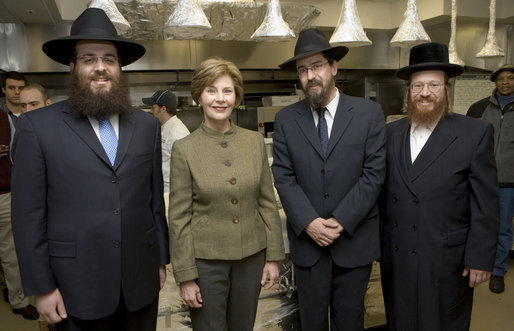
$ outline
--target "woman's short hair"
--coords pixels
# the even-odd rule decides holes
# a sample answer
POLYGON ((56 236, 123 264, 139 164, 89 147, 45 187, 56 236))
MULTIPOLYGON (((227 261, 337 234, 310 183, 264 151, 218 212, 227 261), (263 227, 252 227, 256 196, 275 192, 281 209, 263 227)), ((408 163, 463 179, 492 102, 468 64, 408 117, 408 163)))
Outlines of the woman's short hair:
POLYGON ((234 63, 217 57, 213 57, 206 60, 199 64, 193 74, 191 84, 191 95, 194 101, 198 104, 201 95, 204 89, 214 83, 215 80, 222 76, 227 75, 232 79, 234 86, 236 95, 235 106, 239 106, 243 98, 243 79, 240 71, 234 63))

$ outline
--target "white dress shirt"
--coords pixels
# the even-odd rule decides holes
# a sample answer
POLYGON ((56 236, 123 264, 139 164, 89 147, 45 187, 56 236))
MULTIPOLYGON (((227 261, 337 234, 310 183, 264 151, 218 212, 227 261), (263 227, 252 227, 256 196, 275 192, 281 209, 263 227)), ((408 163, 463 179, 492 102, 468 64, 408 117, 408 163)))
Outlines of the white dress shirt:
MULTIPOLYGON (((330 136, 333 124, 337 109, 338 105, 339 99, 340 94, 338 89, 336 89, 336 96, 330 102, 326 107, 328 111, 325 111, 325 117, 327 124, 328 132, 328 136, 330 139, 330 136)), ((316 128, 318 125, 319 119, 319 115, 317 111, 318 110, 312 110, 312 112, 316 128)))
POLYGON ((411 162, 413 163, 417 157, 427 141, 435 128, 435 124, 430 126, 424 125, 419 125, 412 123, 410 130, 410 142, 411 162))

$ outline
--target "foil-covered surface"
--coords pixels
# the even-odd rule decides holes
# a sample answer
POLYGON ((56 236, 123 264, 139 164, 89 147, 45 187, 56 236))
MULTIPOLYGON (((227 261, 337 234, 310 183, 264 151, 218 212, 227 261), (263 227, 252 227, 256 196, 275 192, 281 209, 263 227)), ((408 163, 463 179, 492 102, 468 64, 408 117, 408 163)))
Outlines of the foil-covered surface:
POLYGON ((121 35, 125 33, 130 30, 130 25, 123 15, 121 14, 113 0, 92 0, 89 5, 89 8, 93 7, 95 8, 99 8, 105 11, 106 15, 107 15, 114 25, 117 31, 118 35, 121 35))
POLYGON ((282 16, 280 3, 279 0, 268 0, 266 15, 262 23, 252 35, 250 39, 254 41, 267 41, 271 42, 280 41, 289 41, 297 37, 289 26, 284 20, 282 16))
POLYGON ((490 0, 490 12, 489 29, 487 35, 485 44, 483 47, 476 55, 477 58, 490 58, 503 57, 505 54, 502 49, 498 44, 496 39, 495 30, 495 22, 496 4, 496 0, 490 0))
MULTIPOLYGON (((202 35, 192 38, 184 37, 179 34, 165 32, 165 25, 177 5, 176 1, 165 0, 160 3, 140 3, 144 0, 126 2, 122 0, 116 4, 119 10, 131 25, 131 29, 123 34, 123 37, 134 40, 157 40, 180 39, 216 40, 237 41, 249 41, 252 35, 264 20, 267 9, 266 4, 248 0, 240 1, 200 1, 199 3, 212 28, 202 35)), ((288 23, 292 31, 297 35, 301 30, 311 27, 312 22, 320 13, 316 7, 308 4, 290 3, 280 5, 284 21, 288 23)))
POLYGON ((192 39, 203 36, 207 31, 211 29, 211 26, 197 0, 179 0, 175 8, 175 9, 166 22, 164 26, 164 32, 170 34, 174 35, 175 38, 188 39, 192 39))
POLYGON ((457 7, 457 0, 452 0, 451 5, 451 31, 449 45, 448 47, 449 51, 449 62, 454 64, 458 64, 459 65, 464 66, 464 62, 459 56, 457 52, 456 45, 456 29, 457 7))
POLYGON ((416 2, 416 0, 408 0, 407 8, 404 14, 404 19, 393 37, 390 42, 391 46, 396 47, 408 47, 427 42, 430 42, 431 40, 422 25, 419 18, 416 2))
POLYGON ((343 4, 338 23, 329 41, 331 45, 336 46, 343 45, 349 47, 357 47, 371 45, 372 43, 367 36, 363 29, 357 9, 355 0, 343 0, 343 4))

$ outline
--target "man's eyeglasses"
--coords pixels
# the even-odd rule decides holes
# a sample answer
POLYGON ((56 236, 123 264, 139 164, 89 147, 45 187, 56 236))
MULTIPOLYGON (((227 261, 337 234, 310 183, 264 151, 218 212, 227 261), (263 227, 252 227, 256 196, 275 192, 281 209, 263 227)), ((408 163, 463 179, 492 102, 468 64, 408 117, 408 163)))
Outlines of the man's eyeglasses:
POLYGON ((109 66, 114 65, 118 63, 118 58, 112 55, 102 56, 100 57, 92 55, 81 55, 83 56, 78 56, 76 57, 76 61, 82 64, 87 65, 92 65, 97 63, 98 59, 102 59, 101 60, 104 64, 109 66))
POLYGON ((314 74, 318 74, 320 73, 323 66, 329 62, 327 61, 323 62, 318 62, 314 63, 309 66, 305 66, 299 67, 297 69, 297 75, 301 77, 307 75, 309 70, 311 70, 314 74))
POLYGON ((428 90, 432 93, 435 93, 439 91, 444 84, 443 83, 435 82, 431 82, 427 83, 415 82, 417 83, 412 83, 410 86, 411 92, 415 93, 419 93, 423 90, 425 86, 428 86, 428 90))

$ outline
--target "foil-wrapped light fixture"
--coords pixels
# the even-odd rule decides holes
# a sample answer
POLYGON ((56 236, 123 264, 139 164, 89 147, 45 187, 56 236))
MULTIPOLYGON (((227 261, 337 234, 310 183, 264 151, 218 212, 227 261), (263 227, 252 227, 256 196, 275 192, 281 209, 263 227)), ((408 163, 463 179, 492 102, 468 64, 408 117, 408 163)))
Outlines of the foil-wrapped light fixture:
POLYGON ((207 31, 211 29, 211 25, 208 20, 203 10, 197 0, 178 0, 177 4, 174 11, 170 16, 164 26, 164 31, 177 39, 193 39, 204 35, 207 31))
POLYGON ((343 4, 338 23, 330 39, 330 45, 337 46, 343 45, 349 47, 357 47, 371 45, 372 43, 364 32, 357 10, 355 0, 343 0, 343 4))
POLYGON ((285 22, 282 16, 280 3, 279 0, 268 0, 267 8, 265 17, 262 23, 252 35, 249 40, 258 41, 288 41, 294 39, 296 37, 293 31, 290 27, 287 22, 285 22))
POLYGON ((448 48, 449 52, 449 62, 454 64, 458 64, 459 65, 464 66, 464 62, 459 56, 456 49, 456 26, 457 0, 452 0, 451 7, 451 33, 450 40, 448 48))
POLYGON ((419 18, 417 9, 416 0, 408 0, 407 8, 404 14, 404 19, 393 37, 390 42, 391 46, 398 47, 408 47, 427 42, 430 42, 431 40, 422 25, 419 18))
POLYGON ((490 0, 490 12, 489 29, 487 35, 485 44, 483 47, 476 55, 477 58, 489 58, 502 57, 505 55, 503 51, 497 42, 495 34, 495 20, 496 4, 496 0, 490 0))
POLYGON ((90 4, 89 3, 89 8, 93 7, 94 8, 99 8, 103 10, 109 18, 117 30, 118 34, 123 34, 130 30, 131 26, 128 22, 120 12, 117 7, 113 0, 92 0, 90 4))

